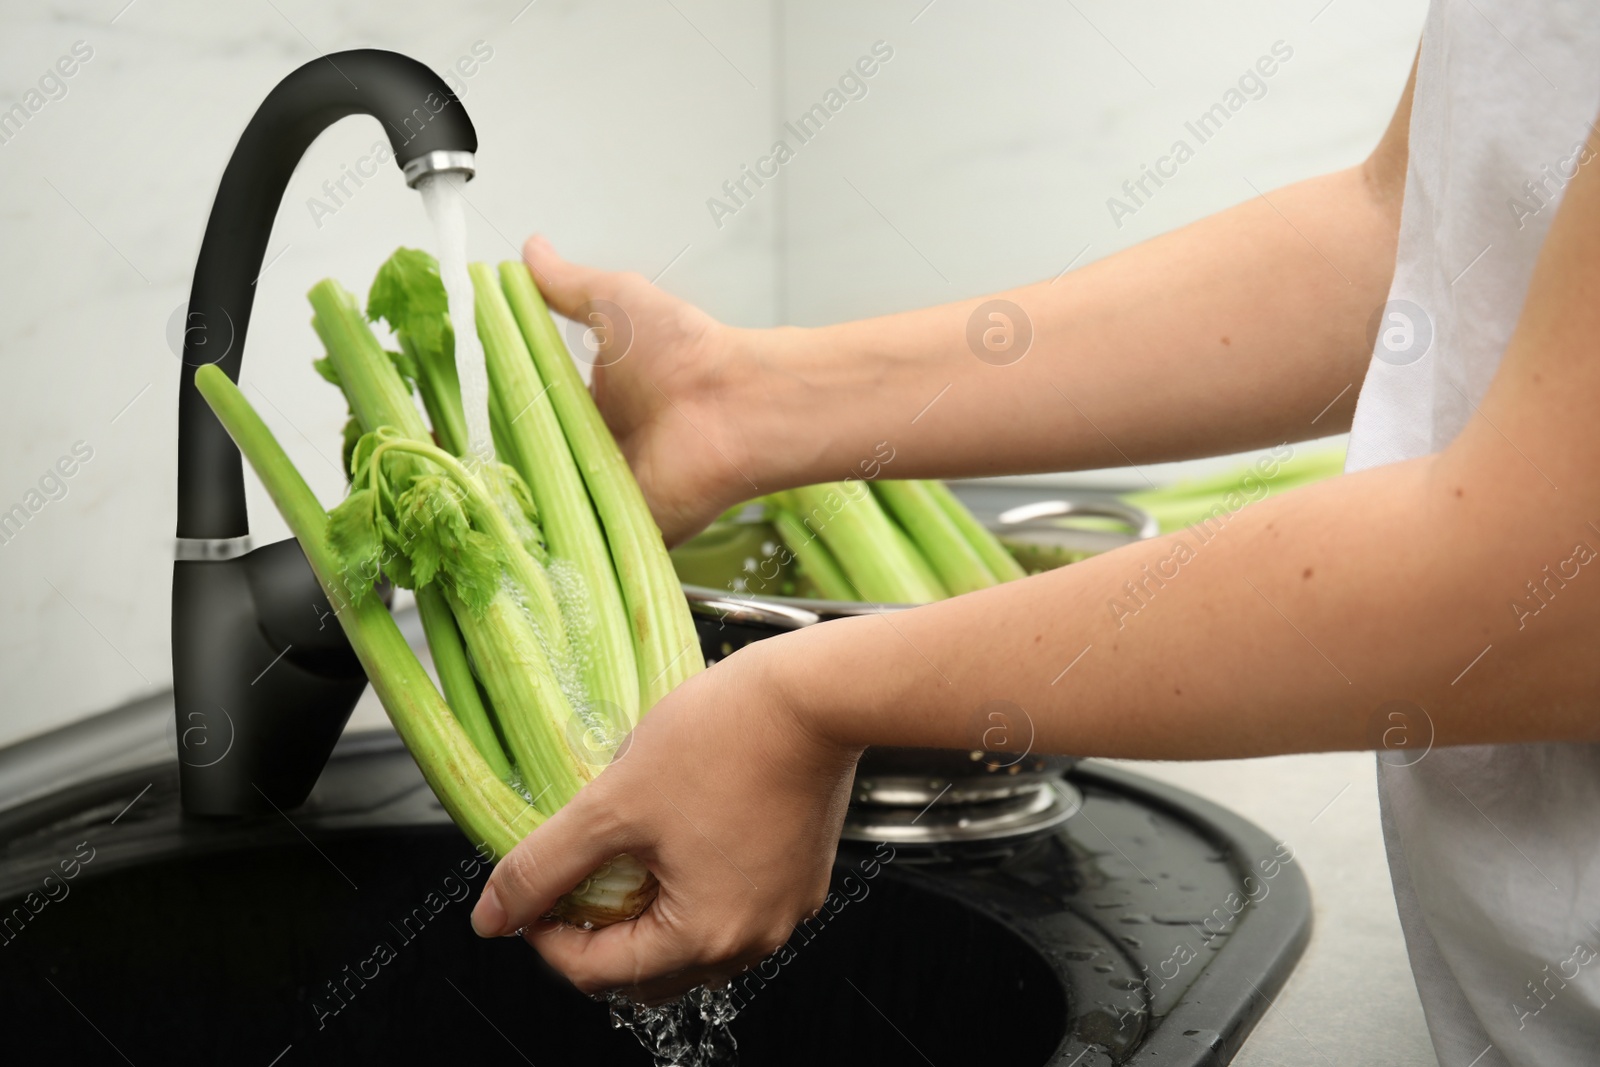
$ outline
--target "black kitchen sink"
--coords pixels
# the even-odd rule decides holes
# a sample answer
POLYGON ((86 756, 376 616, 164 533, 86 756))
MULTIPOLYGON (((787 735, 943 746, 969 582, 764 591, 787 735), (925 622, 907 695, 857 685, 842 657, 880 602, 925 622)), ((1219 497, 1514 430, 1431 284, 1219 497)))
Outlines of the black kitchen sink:
MULTIPOLYGON (((447 819, 396 738, 382 731, 344 741, 305 807, 242 822, 205 822, 180 815, 175 762, 88 780, 0 811, 0 989, 6 1007, 5 1046, 15 1062, 268 1065, 493 1061, 541 1065, 650 1063, 632 1036, 609 1026, 607 1008, 573 991, 516 938, 482 942, 471 933, 467 915, 489 869, 447 819)), ((733 1027, 745 1065, 1196 1064, 1227 1062, 1283 981, 1309 935, 1309 893, 1294 860, 1252 826, 1202 800, 1089 761, 1070 772, 1084 806, 1063 828, 1042 837, 979 849, 900 851, 886 844, 850 843, 841 849, 829 908, 798 930, 785 953, 747 974, 732 990, 742 1009, 733 1027)))

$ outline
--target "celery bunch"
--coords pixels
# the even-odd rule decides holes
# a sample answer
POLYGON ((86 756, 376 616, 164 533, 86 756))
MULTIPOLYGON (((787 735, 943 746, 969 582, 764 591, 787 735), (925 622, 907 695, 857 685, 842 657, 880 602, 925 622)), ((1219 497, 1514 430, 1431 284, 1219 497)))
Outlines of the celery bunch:
MULTIPOLYGON (((313 325, 327 352, 316 369, 343 391, 352 413, 344 438, 351 492, 330 514, 321 507, 231 380, 212 367, 197 375, 197 384, 263 481, 305 550, 397 729, 456 822, 499 856, 597 776, 645 709, 704 664, 685 600, 643 496, 585 389, 525 266, 474 264, 475 322, 490 373, 490 420, 497 456, 469 455, 448 303, 432 256, 402 248, 379 270, 364 317, 353 296, 330 279, 312 288, 313 325), (443 692, 441 697, 371 590, 379 576, 414 591, 443 692), (401 351, 384 352, 365 316, 388 323, 401 351)), ((565 898, 556 913, 571 921, 598 925, 637 915, 654 895, 655 881, 638 861, 622 855, 565 898)))
MULTIPOLYGON (((1023 566, 941 481, 883 481, 822 483, 762 497, 767 518, 804 575, 824 599, 901 604, 923 603, 977 590, 1025 576, 1023 566)), ((1250 467, 1125 495, 1121 499, 1154 515, 1164 533, 1224 517, 1248 503, 1340 473, 1344 462, 1344 450, 1335 448, 1302 455, 1282 446, 1250 467)), ((1074 522, 1086 529, 1118 529, 1117 521, 1085 517, 1074 522)))
POLYGON ((1025 576, 1022 568, 993 535, 940 481, 880 481, 853 481, 807 486, 763 497, 770 521, 803 572, 825 599, 900 604, 927 603, 1025 576))

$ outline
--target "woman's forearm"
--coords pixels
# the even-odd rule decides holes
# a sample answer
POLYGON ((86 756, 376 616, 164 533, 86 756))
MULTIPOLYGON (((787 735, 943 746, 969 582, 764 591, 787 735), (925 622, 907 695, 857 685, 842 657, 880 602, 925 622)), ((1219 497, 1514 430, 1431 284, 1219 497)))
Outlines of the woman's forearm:
POLYGON ((1369 164, 1278 190, 1050 281, 983 298, 831 327, 767 331, 746 336, 748 402, 729 406, 749 415, 742 427, 749 475, 765 488, 841 479, 888 442, 896 456, 885 477, 968 476, 1091 468, 1186 458, 1321 436, 1347 429, 1371 341, 1367 324, 1385 296, 1393 268, 1402 172, 1369 164), (1021 314, 991 304, 1008 300, 1021 314), (1017 359, 1025 332, 1032 340, 1017 359))
POLYGON ((1600 534, 1587 524, 1594 494, 1557 494, 1485 425, 1446 453, 1365 472, 1274 497, 1198 527, 1131 546, 1043 575, 909 611, 828 623, 775 642, 766 666, 807 723, 840 743, 979 748, 997 723, 1038 751, 1137 758, 1211 758, 1383 746, 1397 706, 1407 730, 1436 729, 1435 744, 1600 739, 1593 701, 1600 677, 1591 642, 1600 625, 1600 579, 1590 575, 1600 534))

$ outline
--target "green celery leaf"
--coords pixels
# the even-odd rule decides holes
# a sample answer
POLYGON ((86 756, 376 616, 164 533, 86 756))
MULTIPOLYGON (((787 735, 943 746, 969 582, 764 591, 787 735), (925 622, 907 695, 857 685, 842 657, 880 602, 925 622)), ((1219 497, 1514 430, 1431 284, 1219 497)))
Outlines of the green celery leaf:
POLYGON ((415 589, 417 586, 411 561, 405 556, 396 552, 389 552, 383 564, 383 572, 397 588, 415 589))
POLYGON ((411 557, 413 573, 419 586, 429 584, 444 567, 447 554, 455 550, 464 539, 469 522, 459 504, 459 493, 451 482, 439 475, 418 476, 396 500, 396 513, 405 542, 402 550, 411 557))
POLYGON ((352 470, 355 450, 363 434, 359 421, 352 415, 343 427, 343 439, 341 453, 344 466, 348 478, 352 470))
POLYGON ((445 568, 457 593, 470 609, 479 612, 485 609, 501 588, 503 580, 500 546, 492 536, 470 529, 461 547, 446 559, 445 568))
POLYGON ((361 487, 351 493, 329 513, 328 534, 330 546, 339 560, 345 583, 353 601, 359 603, 370 590, 383 562, 384 549, 375 518, 373 490, 361 487))
POLYGON ((417 377, 417 368, 415 362, 403 351, 386 350, 386 354, 409 391, 415 392, 417 377))
POLYGON ((436 340, 442 324, 448 322, 448 299, 434 257, 424 251, 401 247, 380 268, 368 295, 367 314, 370 321, 384 320, 394 333, 412 333, 421 342, 421 331, 431 331, 430 336, 436 340))
POLYGON ((313 361, 313 366, 319 375, 332 384, 342 389, 342 383, 337 371, 332 362, 331 357, 326 355, 313 361))

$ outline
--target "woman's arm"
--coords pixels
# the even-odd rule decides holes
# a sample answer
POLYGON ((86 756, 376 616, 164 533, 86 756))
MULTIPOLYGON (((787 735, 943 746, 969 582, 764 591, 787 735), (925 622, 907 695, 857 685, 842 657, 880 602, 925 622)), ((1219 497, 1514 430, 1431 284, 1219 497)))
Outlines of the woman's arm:
POLYGON ((948 305, 820 329, 731 330, 637 277, 568 264, 536 237, 525 254, 552 306, 571 318, 600 306, 607 340, 596 373, 596 395, 672 544, 690 535, 727 507, 766 492, 858 474, 886 440, 895 450, 888 477, 963 476, 1077 469, 1186 458, 1327 435, 1347 428, 1372 341, 1366 330, 1392 279, 1404 180, 1411 94, 1409 82, 1381 144, 1363 165, 1272 192, 1048 282, 948 305), (981 338, 1002 341, 1009 326, 1012 342, 1031 331, 1030 346, 990 351, 981 338), (998 298, 1018 307, 1016 312, 983 310, 998 298))
POLYGON ((1372 342, 1367 323, 1386 298, 1394 264, 1404 177, 1409 88, 1382 147, 1363 165, 1276 190, 1052 280, 942 306, 824 328, 763 331, 740 409, 761 415, 742 428, 754 478, 781 487, 842 478, 888 439, 896 456, 890 477, 953 477, 1058 471, 1183 459, 1313 438, 1347 430, 1372 342), (1031 343, 1020 359, 1013 344, 1030 330, 1031 343), (1009 301, 1023 314, 994 309, 995 300, 1009 301), (996 350, 985 348, 982 334, 992 329, 996 350))

